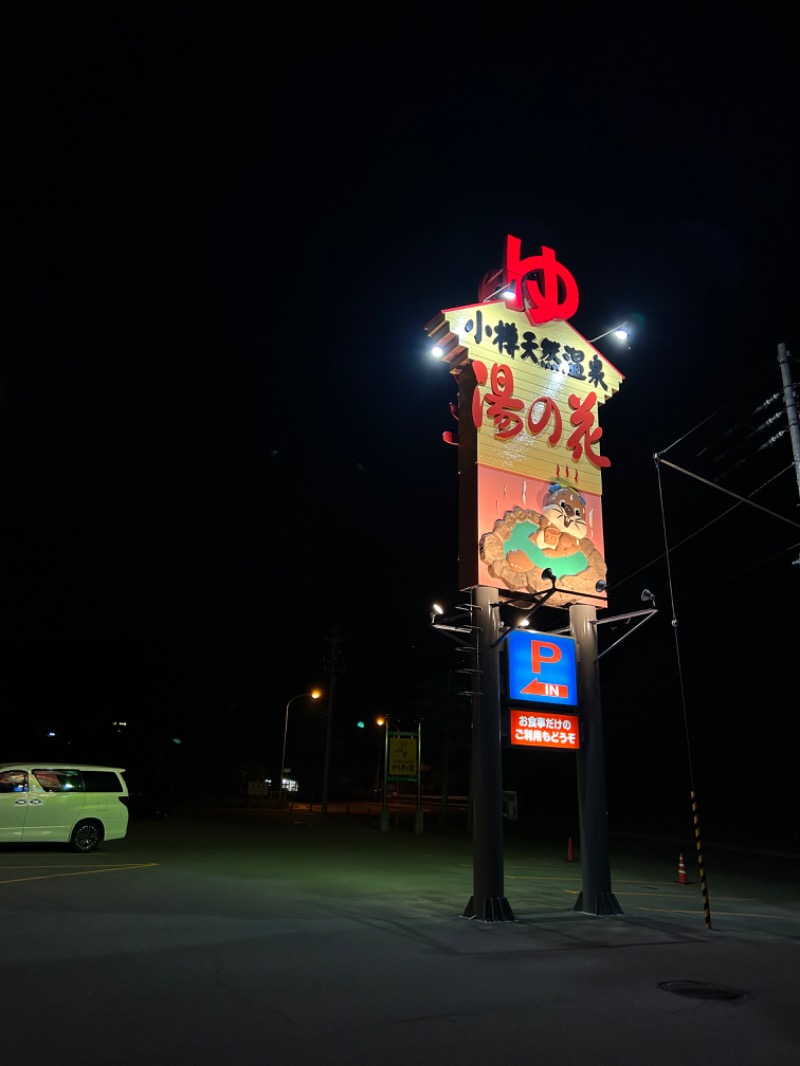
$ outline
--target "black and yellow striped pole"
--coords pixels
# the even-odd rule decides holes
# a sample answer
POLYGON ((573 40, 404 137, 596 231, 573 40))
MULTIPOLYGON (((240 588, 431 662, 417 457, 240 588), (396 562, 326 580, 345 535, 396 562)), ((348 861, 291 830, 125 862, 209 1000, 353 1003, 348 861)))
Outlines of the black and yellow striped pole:
POLYGON ((697 798, 694 789, 691 789, 691 798, 692 812, 696 849, 703 901, 704 919, 706 928, 712 929, 709 897, 704 863, 702 843, 700 831, 697 798))

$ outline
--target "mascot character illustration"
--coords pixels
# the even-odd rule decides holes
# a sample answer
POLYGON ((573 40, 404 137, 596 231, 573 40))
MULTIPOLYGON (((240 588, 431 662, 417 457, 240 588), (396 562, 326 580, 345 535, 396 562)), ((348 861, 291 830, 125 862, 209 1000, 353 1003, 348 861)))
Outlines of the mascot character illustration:
POLYGON ((551 482, 543 500, 542 509, 542 521, 539 530, 530 538, 546 557, 561 557, 575 554, 579 550, 580 542, 587 534, 585 515, 586 504, 583 497, 577 489, 558 482, 551 482))
POLYGON ((570 594, 589 594, 596 598, 598 581, 606 576, 605 561, 589 537, 591 508, 587 516, 587 501, 575 483, 557 473, 556 477, 542 484, 540 511, 514 506, 497 519, 489 532, 483 534, 479 542, 480 557, 487 567, 491 576, 513 590, 541 591, 544 568, 552 568, 551 573, 568 588, 570 594))

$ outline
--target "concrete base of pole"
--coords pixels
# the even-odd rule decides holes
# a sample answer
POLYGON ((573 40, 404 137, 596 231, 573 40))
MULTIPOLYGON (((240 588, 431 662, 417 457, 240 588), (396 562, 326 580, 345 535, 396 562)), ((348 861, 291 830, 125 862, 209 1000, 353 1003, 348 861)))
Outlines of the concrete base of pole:
POLYGON ((424 827, 424 815, 422 810, 416 810, 414 818, 414 834, 422 834, 424 827))
POLYGON ((379 823, 379 830, 382 832, 387 832, 390 828, 390 819, 389 810, 383 809, 380 814, 379 823))
POLYGON ((461 917, 487 922, 514 921, 516 920, 511 907, 506 898, 502 897, 481 897, 477 899, 473 896, 469 901, 461 917))
POLYGON ((624 913, 615 895, 611 892, 597 892, 595 896, 594 907, 584 905, 583 896, 583 891, 579 895, 573 910, 584 913, 597 916, 616 916, 624 913))

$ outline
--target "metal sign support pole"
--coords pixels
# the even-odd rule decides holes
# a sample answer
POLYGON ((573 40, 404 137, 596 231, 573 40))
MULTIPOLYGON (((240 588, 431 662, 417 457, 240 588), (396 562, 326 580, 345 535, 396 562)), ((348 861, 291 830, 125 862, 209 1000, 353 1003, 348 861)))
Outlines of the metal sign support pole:
POLYGON ((595 606, 574 604, 569 607, 570 628, 576 641, 579 709, 581 724, 581 744, 578 754, 578 784, 582 877, 582 889, 573 910, 595 915, 618 915, 623 913, 611 887, 607 815, 607 798, 602 713, 597 662, 598 648, 595 606))
POLYGON ((502 784, 502 757, 500 715, 499 652, 496 646, 499 624, 497 609, 492 606, 494 590, 484 586, 478 586, 473 590, 474 624, 472 635, 478 689, 472 695, 473 892, 462 917, 485 921, 515 921, 514 914, 504 894, 502 784))

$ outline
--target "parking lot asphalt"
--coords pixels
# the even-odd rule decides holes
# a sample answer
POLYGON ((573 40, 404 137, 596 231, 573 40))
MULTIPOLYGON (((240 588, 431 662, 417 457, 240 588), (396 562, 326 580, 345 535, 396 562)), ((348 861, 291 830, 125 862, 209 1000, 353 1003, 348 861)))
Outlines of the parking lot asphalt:
POLYGON ((464 823, 441 827, 431 815, 417 834, 405 810, 394 812, 389 832, 378 831, 377 810, 331 807, 327 814, 299 807, 281 811, 244 807, 177 811, 164 821, 132 821, 127 838, 84 856, 41 846, 0 848, 0 895, 7 982, 4 1041, 8 1054, 55 1048, 60 1066, 216 1063, 247 1059, 259 1063, 442 1063, 529 1062, 794 1064, 799 1060, 800 1022, 796 1006, 800 961, 800 856, 708 847, 705 901, 689 842, 628 836, 611 839, 612 885, 624 914, 601 918, 573 910, 581 884, 579 840, 572 852, 558 827, 507 826, 504 845, 505 890, 516 921, 484 923, 461 917, 472 890, 472 844, 464 823), (679 881, 679 853, 685 855, 686 883, 679 881))

